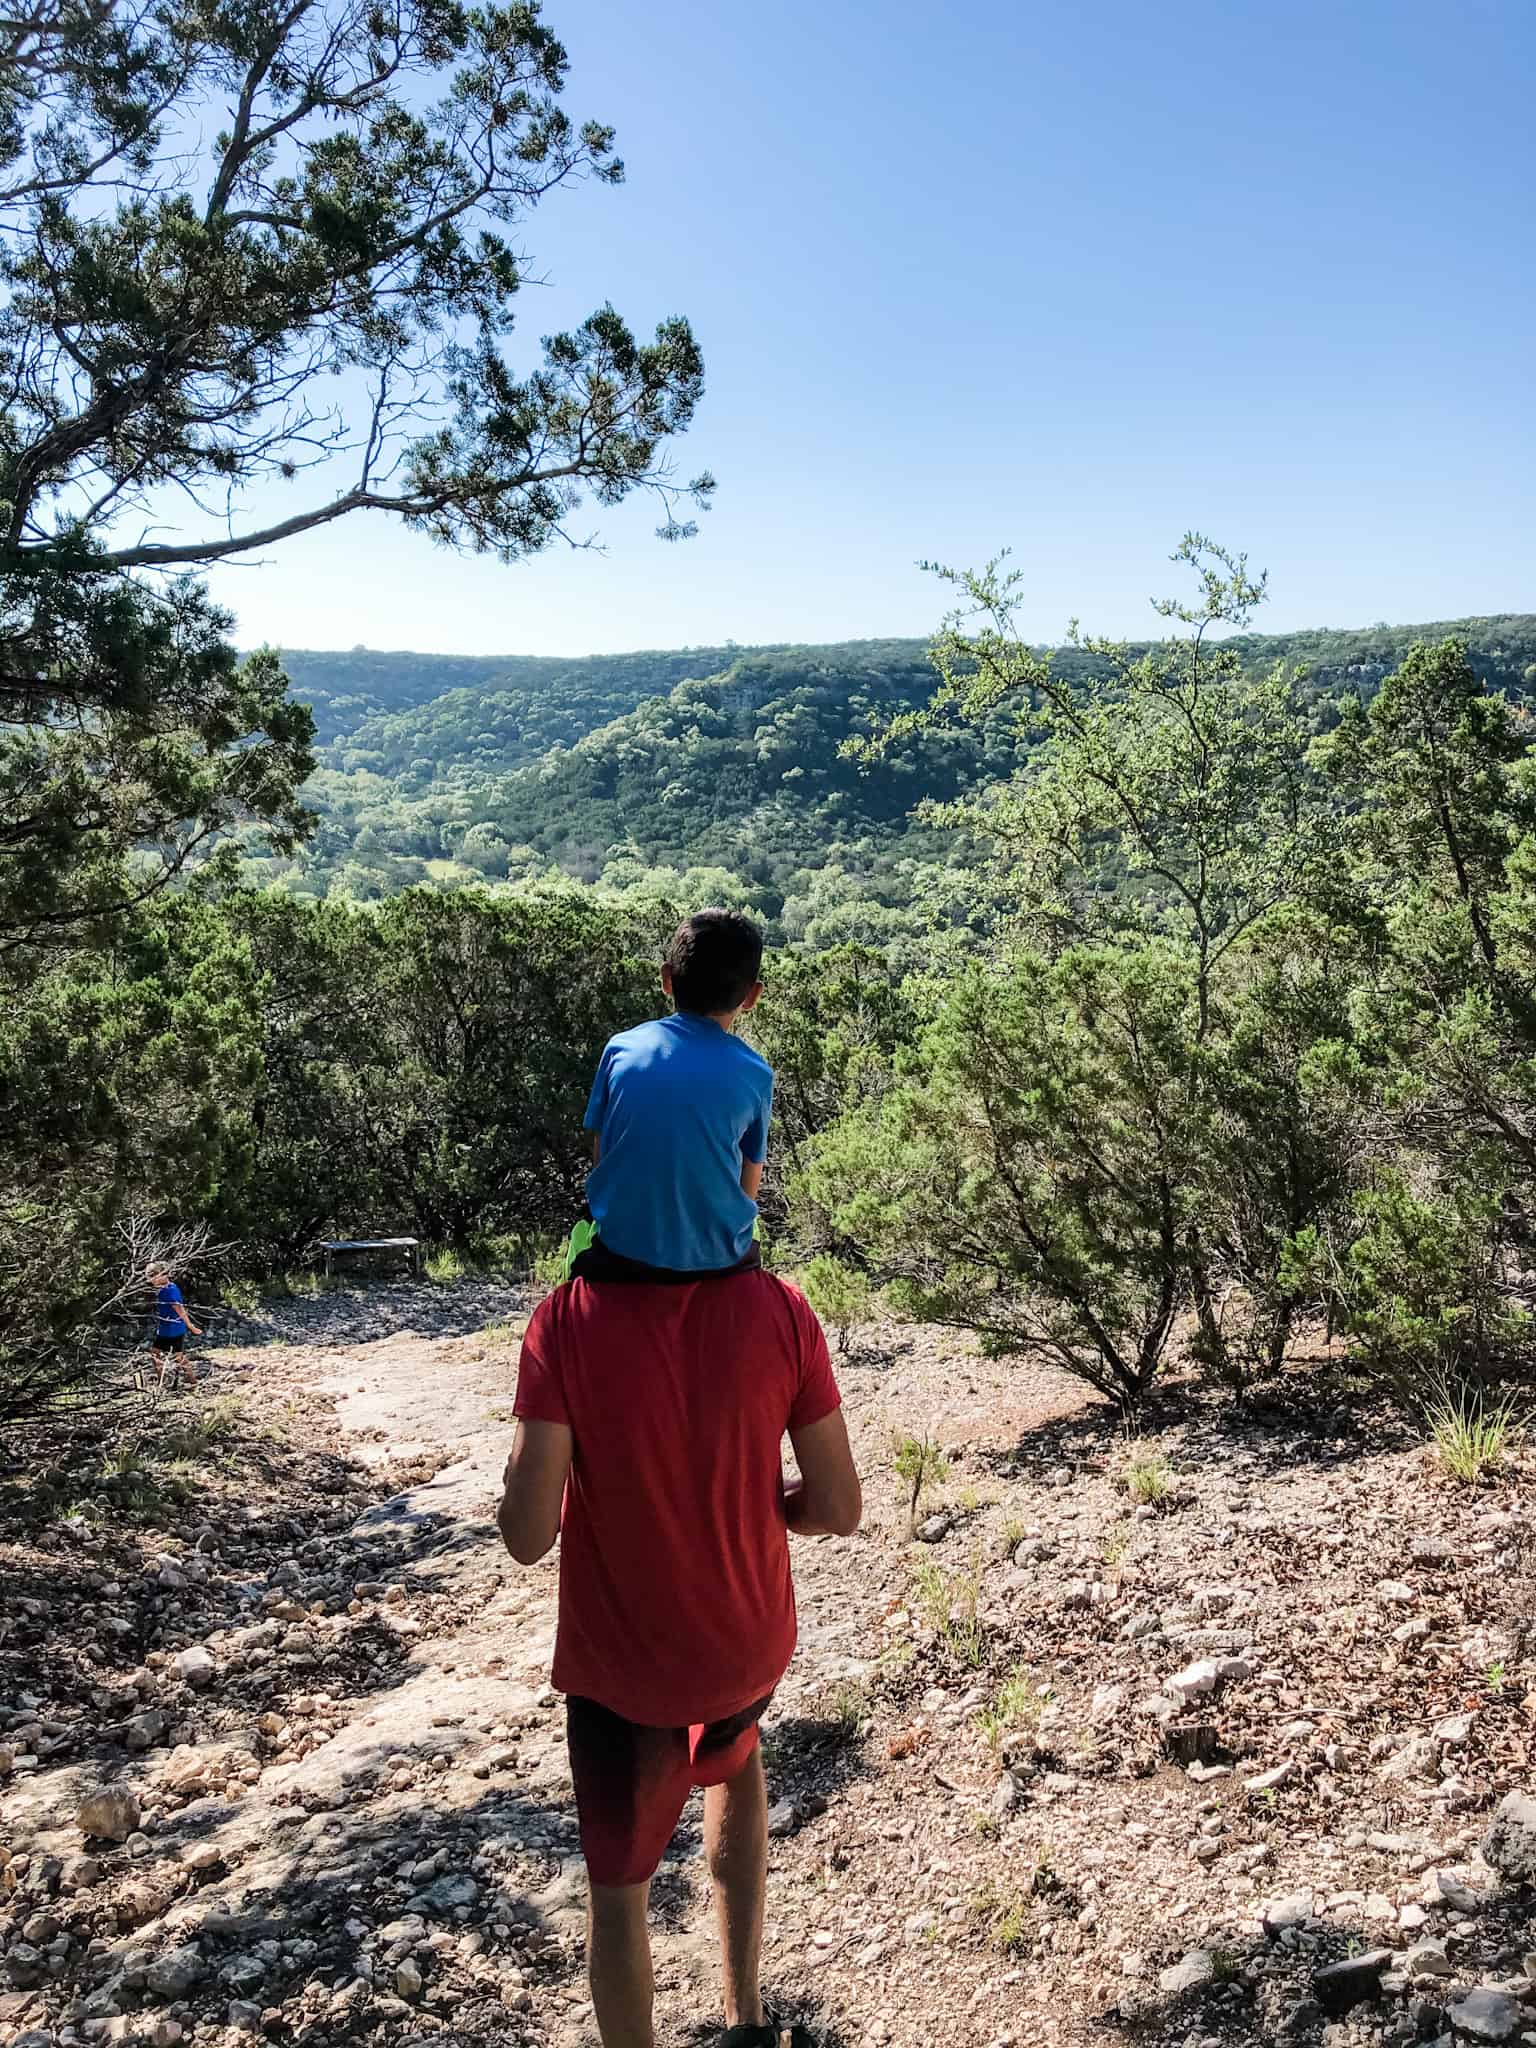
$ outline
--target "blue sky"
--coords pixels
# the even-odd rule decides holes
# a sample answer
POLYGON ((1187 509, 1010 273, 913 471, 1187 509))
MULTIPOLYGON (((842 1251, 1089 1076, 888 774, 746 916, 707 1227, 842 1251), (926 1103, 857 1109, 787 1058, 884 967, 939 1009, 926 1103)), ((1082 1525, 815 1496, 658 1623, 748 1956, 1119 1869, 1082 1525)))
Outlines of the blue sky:
POLYGON ((1536 609, 1535 213, 1536 11, 1527 0, 1235 0, 1148 7, 1143 0, 961 0, 946 10, 889 0, 780 1, 552 0, 546 13, 571 50, 571 111, 612 120, 630 173, 624 187, 561 192, 529 223, 525 243, 548 284, 523 298, 527 344, 609 298, 638 326, 683 311, 705 348, 709 390, 679 464, 716 472, 720 495, 697 540, 671 548, 653 539, 653 507, 590 515, 605 553, 559 551, 514 568, 457 559, 382 520, 352 520, 212 578, 248 645, 405 647, 465 653, 558 652, 927 632, 944 605, 916 561, 979 562, 1006 545, 1024 571, 1027 630, 1054 639, 1074 614, 1096 631, 1146 631, 1149 595, 1178 587, 1165 558, 1188 525, 1242 548, 1271 574, 1270 629, 1536 609))

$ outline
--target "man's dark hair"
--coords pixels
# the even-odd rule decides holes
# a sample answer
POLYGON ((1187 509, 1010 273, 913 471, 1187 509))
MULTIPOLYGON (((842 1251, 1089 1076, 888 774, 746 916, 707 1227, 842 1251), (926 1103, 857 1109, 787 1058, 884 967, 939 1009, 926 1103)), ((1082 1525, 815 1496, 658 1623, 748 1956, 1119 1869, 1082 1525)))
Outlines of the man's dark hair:
POLYGON ((679 1010, 712 1016, 737 1009, 759 978, 763 949, 762 932, 747 917, 725 909, 711 908, 697 913, 676 928, 663 958, 671 974, 673 1000, 679 1010))

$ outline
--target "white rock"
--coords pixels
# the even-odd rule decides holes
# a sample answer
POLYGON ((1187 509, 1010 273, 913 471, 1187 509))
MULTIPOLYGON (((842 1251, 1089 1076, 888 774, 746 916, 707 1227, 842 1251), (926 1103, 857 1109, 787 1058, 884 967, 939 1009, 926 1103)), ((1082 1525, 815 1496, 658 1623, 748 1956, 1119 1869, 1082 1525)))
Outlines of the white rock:
POLYGON ((1297 1767, 1293 1760, 1288 1760, 1246 1781, 1245 1789, 1251 1794, 1260 1795, 1278 1788, 1288 1782, 1295 1776, 1297 1767))
POLYGON ((205 1646, 195 1645, 178 1653, 173 1661, 178 1676, 195 1689, 204 1689, 212 1684, 217 1674, 216 1660, 205 1646))
POLYGON ((1266 1903, 1260 1911, 1265 1933, 1273 1934, 1301 1926, 1315 1916, 1315 1898, 1311 1891, 1302 1891, 1266 1903))
POLYGON ((1161 1971, 1158 1979, 1159 1989, 1166 1994, 1176 1996, 1195 1989, 1211 1981, 1215 1968, 1214 1959, 1210 1952, 1202 1950, 1190 1951, 1180 1962, 1161 1971))
POLYGON ((1214 1692, 1219 1682, 1219 1667, 1216 1659, 1206 1659, 1194 1663, 1167 1679, 1164 1684, 1164 1691, 1183 1704, 1214 1692))

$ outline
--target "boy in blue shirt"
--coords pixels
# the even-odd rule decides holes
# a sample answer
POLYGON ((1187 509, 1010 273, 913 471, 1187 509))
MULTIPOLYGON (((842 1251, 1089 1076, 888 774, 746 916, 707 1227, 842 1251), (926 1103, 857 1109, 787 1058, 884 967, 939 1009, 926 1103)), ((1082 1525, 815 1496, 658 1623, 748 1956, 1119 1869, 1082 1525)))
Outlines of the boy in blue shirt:
POLYGON ((664 956, 662 983, 676 1011, 614 1036, 603 1051, 583 1124, 593 1135, 594 1167, 586 1186, 592 1223, 574 1236, 571 1268, 590 1278, 667 1278, 724 1272, 757 1262, 756 1224, 773 1089, 772 1069, 733 1029, 761 996, 762 934, 749 918, 712 908, 690 918, 675 931, 664 956))
POLYGON ((191 1357, 185 1353, 186 1335, 202 1335, 200 1328, 191 1324, 180 1289, 164 1268, 151 1266, 146 1273, 146 1279, 156 1290, 156 1329, 152 1347, 159 1369, 157 1386, 163 1386, 168 1365, 178 1358, 187 1384, 195 1391, 197 1383, 196 1367, 191 1357))

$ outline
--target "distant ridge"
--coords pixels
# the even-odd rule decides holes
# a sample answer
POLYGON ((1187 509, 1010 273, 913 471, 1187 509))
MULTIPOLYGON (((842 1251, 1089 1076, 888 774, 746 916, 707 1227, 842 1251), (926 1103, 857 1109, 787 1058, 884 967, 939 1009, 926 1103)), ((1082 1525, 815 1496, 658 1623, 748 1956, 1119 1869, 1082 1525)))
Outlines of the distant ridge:
MULTIPOLYGON (((755 648, 724 645, 614 655, 474 657, 298 650, 284 656, 298 696, 314 703, 321 742, 320 767, 306 793, 323 824, 297 865, 258 862, 258 871, 306 887, 377 896, 417 881, 502 880, 553 868, 592 881, 617 858, 646 867, 717 867, 776 901, 797 877, 832 864, 864 876, 892 873, 907 858, 945 859, 945 840, 911 818, 920 796, 948 797, 1011 773, 1022 759, 1016 734, 1002 719, 987 733, 945 733, 867 769, 842 758, 842 742, 883 716, 924 702, 935 684, 924 641, 909 638, 755 648)), ((1416 639, 1462 638, 1488 686, 1536 699, 1536 614, 1507 614, 1461 620, 1240 636, 1230 643, 1255 673, 1282 661, 1301 673, 1300 696, 1323 726, 1342 695, 1369 696, 1416 639)), ((1092 664, 1077 650, 1057 654, 1062 669, 1092 675, 1092 664)))

